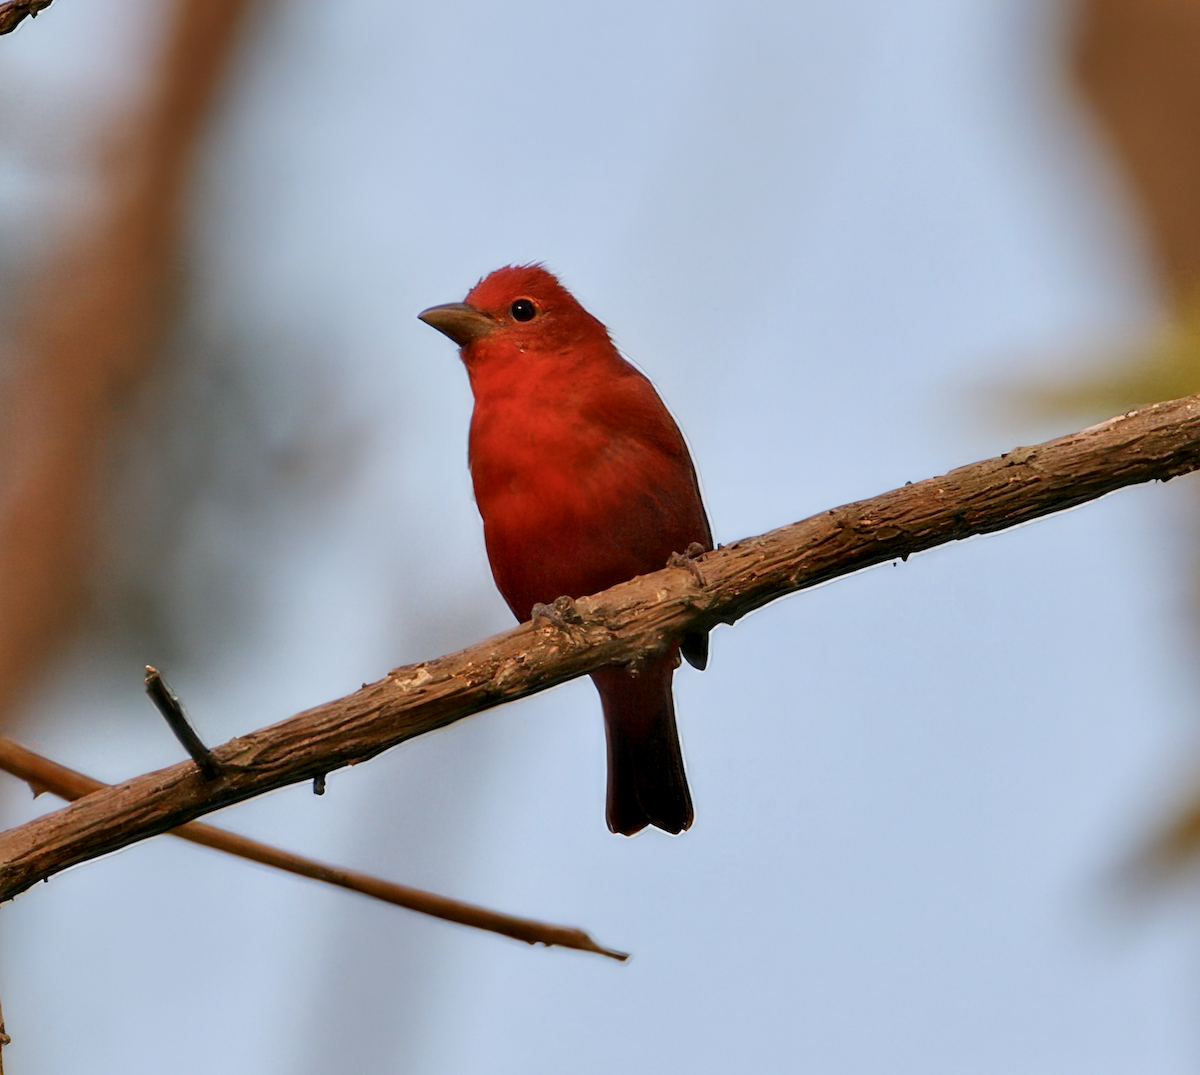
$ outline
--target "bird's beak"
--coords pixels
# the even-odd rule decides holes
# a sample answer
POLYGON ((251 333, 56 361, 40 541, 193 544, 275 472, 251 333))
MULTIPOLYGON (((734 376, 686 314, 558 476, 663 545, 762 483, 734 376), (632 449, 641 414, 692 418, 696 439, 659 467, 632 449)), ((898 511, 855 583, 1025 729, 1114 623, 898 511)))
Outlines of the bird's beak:
POLYGON ((431 307, 421 312, 417 318, 446 335, 460 347, 466 347, 473 341, 487 334, 496 327, 496 322, 491 316, 465 303, 453 303, 431 307))

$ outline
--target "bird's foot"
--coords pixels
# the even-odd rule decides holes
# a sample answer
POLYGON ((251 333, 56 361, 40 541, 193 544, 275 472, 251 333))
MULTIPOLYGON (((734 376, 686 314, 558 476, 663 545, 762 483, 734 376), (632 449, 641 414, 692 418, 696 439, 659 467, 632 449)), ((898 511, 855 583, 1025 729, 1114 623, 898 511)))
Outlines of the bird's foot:
POLYGON ((545 619, 560 629, 567 629, 570 624, 579 624, 584 621, 572 598, 566 595, 558 597, 552 604, 534 603, 531 614, 531 620, 545 619))
POLYGON ((669 558, 667 566, 684 568, 690 572, 702 589, 708 584, 694 559, 704 554, 707 550, 698 542, 692 542, 683 553, 673 552, 669 558))

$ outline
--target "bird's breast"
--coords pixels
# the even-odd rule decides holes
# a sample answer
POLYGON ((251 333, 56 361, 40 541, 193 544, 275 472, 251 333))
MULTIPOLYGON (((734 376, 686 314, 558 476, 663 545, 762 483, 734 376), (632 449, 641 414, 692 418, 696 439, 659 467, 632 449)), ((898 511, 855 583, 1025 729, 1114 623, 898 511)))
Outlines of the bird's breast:
POLYGON ((573 423, 557 420, 551 428, 489 429, 485 422, 472 440, 471 469, 477 504, 482 517, 488 554, 496 584, 518 618, 526 619, 534 602, 548 603, 565 594, 574 597, 597 592, 625 579, 664 566, 673 548, 685 548, 692 538, 680 539, 674 517, 680 515, 645 449, 617 433, 575 428, 573 423))
POLYGON ((498 407, 476 409, 471 432, 469 461, 477 501, 486 523, 510 518, 510 524, 539 524, 564 513, 602 512, 610 499, 619 498, 625 486, 636 479, 638 446, 619 431, 599 428, 580 414, 563 407, 498 407))
POLYGON ((473 384, 476 400, 471 426, 469 458, 476 500, 483 522, 488 555, 497 585, 518 618, 526 619, 533 603, 594 593, 633 576, 662 568, 673 551, 683 551, 695 540, 707 545, 708 529, 693 469, 680 433, 648 381, 630 367, 620 365, 602 383, 561 375, 473 384))

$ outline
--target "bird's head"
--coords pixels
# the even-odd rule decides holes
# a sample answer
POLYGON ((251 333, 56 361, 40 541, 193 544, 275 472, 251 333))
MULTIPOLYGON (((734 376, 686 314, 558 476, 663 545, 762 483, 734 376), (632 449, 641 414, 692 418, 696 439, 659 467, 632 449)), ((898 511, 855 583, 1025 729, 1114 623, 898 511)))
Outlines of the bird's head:
POLYGON ((595 343, 611 346, 607 332, 603 324, 587 312, 550 272, 540 265, 504 267, 493 272, 478 282, 462 302, 430 307, 418 315, 421 320, 442 332, 457 344, 468 362, 489 354, 514 353, 555 353, 595 343))

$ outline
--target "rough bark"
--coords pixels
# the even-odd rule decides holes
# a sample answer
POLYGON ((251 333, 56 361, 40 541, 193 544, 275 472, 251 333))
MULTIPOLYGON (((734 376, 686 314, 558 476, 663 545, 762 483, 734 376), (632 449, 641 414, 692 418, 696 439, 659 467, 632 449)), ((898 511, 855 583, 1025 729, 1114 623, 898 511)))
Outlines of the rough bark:
POLYGON ((861 569, 971 536, 1001 530, 1081 504, 1128 485, 1171 478, 1200 468, 1200 395, 1135 410, 1083 431, 1000 456, 823 513, 572 602, 560 598, 554 617, 542 617, 454 654, 395 670, 359 691, 221 745, 214 750, 221 774, 207 781, 191 760, 92 793, 63 809, 0 835, 0 899, 7 899, 63 869, 175 827, 215 809, 367 759, 420 734, 611 664, 635 664, 661 651, 684 631, 730 623, 775 599, 861 569))
POLYGON ((51 4, 52 0, 8 0, 0 6, 0 35, 12 32, 26 17, 34 17, 51 4))

